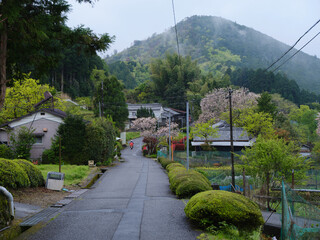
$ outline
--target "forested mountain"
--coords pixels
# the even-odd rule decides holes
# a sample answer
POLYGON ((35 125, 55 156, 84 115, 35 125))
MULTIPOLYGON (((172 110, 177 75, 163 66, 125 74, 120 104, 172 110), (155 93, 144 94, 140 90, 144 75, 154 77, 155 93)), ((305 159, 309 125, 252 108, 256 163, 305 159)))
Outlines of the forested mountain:
MULTIPOLYGON (((266 68, 290 47, 266 35, 255 30, 222 18, 209 16, 193 16, 182 21, 177 24, 178 36, 180 44, 180 53, 184 56, 190 55, 193 60, 197 60, 202 70, 206 72, 212 72, 226 70, 221 68, 228 66, 232 69, 244 67, 250 69, 266 68)), ((172 28, 160 34, 154 34, 148 39, 141 41, 135 41, 132 46, 117 54, 106 58, 107 63, 111 65, 110 72, 118 77, 129 89, 139 84, 137 82, 133 82, 134 76, 141 72, 135 67, 132 68, 132 64, 140 64, 140 67, 150 63, 152 58, 164 58, 166 52, 177 52, 174 28, 172 28), (119 69, 124 69, 128 72, 120 77, 119 75, 119 69)), ((301 88, 306 89, 313 92, 320 93, 320 59, 316 57, 300 52, 293 58, 279 69, 291 79, 295 80, 301 88)), ((149 78, 148 74, 144 74, 139 80, 139 83, 149 78)))

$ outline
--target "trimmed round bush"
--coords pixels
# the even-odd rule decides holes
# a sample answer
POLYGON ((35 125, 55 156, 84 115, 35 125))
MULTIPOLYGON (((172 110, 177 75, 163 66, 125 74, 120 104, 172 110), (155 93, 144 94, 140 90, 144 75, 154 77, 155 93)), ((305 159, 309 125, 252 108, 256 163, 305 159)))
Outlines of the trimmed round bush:
POLYGON ((198 181, 198 180, 203 182, 203 183, 209 187, 210 188, 206 188, 206 190, 211 190, 211 184, 209 180, 203 175, 193 170, 189 170, 188 172, 185 168, 176 168, 169 172, 168 177, 169 175, 170 189, 174 192, 176 192, 176 190, 181 183, 185 181, 195 180, 198 181))
POLYGON ((175 168, 182 168, 187 169, 184 167, 185 166, 179 163, 171 163, 167 165, 166 169, 169 173, 170 171, 171 170, 175 168))
POLYGON ((180 198, 189 198, 196 194, 200 192, 207 191, 212 189, 210 184, 207 183, 207 182, 200 178, 198 178, 195 175, 191 174, 190 177, 185 179, 177 186, 176 191, 176 195, 180 198))
POLYGON ((19 164, 12 160, 2 159, 0 157, 0 186, 3 186, 7 188, 12 188, 14 189, 19 188, 28 187, 30 186, 30 182, 27 173, 21 168, 19 164))
POLYGON ((202 192, 193 196, 187 204, 184 210, 188 218, 201 227, 218 226, 220 222, 225 222, 236 227, 240 230, 252 231, 258 229, 264 222, 261 212, 257 204, 242 195, 225 191, 217 190, 212 190, 208 191, 202 192))
POLYGON ((30 182, 30 187, 33 187, 44 186, 45 182, 40 170, 30 162, 26 160, 19 159, 15 159, 14 162, 18 164, 27 174, 30 182))
POLYGON ((171 163, 173 163, 173 161, 169 159, 163 157, 159 157, 158 161, 159 161, 163 168, 166 169, 166 166, 170 164, 171 163))

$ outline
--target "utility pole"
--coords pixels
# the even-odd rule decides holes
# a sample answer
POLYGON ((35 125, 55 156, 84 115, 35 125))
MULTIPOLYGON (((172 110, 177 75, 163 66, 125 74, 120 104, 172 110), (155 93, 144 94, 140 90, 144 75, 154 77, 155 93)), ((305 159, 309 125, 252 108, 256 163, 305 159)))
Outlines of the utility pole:
POLYGON ((169 111, 169 160, 171 157, 171 115, 169 111))
POLYGON ((187 119, 186 120, 187 136, 187 170, 189 170, 189 103, 187 100, 186 107, 186 112, 187 110, 186 117, 187 119))
POLYGON ((61 174, 61 136, 59 136, 59 171, 61 174))
POLYGON ((233 92, 230 88, 229 90, 229 97, 228 95, 229 100, 229 104, 230 120, 230 136, 231 158, 232 170, 231 168, 232 182, 232 187, 231 189, 234 193, 235 189, 235 180, 234 163, 234 154, 233 137, 233 130, 232 113, 232 92, 233 92))

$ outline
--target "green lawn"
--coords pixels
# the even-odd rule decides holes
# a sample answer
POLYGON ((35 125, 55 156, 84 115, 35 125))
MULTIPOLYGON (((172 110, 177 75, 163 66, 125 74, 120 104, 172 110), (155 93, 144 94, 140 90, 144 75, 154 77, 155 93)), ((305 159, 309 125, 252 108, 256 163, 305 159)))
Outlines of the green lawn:
MULTIPOLYGON (((88 166, 68 165, 62 165, 61 168, 61 172, 65 174, 65 176, 64 185, 68 186, 66 185, 78 184, 90 174, 91 170, 88 166)), ((47 173, 50 172, 59 172, 59 165, 49 164, 40 164, 42 165, 37 165, 37 166, 41 172, 45 180, 47 177, 47 173)))
POLYGON ((126 135, 126 140, 127 142, 133 139, 141 137, 140 136, 140 132, 127 132, 126 135))

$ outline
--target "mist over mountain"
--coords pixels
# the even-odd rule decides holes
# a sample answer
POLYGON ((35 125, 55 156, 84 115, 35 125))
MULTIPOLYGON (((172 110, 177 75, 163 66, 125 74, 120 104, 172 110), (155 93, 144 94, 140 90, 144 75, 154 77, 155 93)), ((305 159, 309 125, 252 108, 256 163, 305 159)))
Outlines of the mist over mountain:
MULTIPOLYGON (((180 48, 180 54, 184 56, 190 55, 193 60, 197 60, 203 71, 210 71, 209 63, 213 61, 217 62, 221 61, 224 65, 239 68, 245 67, 255 69, 262 68, 266 68, 291 47, 253 29, 219 17, 207 16, 192 16, 182 21, 177 24, 178 37, 180 48), (237 58, 241 60, 233 60, 237 58)), ((111 68, 111 72, 121 62, 135 61, 142 65, 150 63, 152 58, 163 58, 167 52, 177 52, 177 48, 175 32, 174 28, 171 28, 160 34, 154 34, 146 40, 140 41, 134 41, 133 45, 125 50, 105 59, 111 68)), ((311 56, 302 52, 300 52, 278 70, 284 73, 291 79, 295 80, 301 88, 320 94, 320 59, 315 56, 311 56)), ((123 76, 121 79, 125 84, 126 80, 123 76)), ((134 86, 131 79, 130 87, 134 86)), ((140 77, 138 84, 143 81, 140 77)), ((295 53, 295 50, 288 57, 295 53)))

